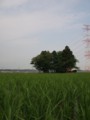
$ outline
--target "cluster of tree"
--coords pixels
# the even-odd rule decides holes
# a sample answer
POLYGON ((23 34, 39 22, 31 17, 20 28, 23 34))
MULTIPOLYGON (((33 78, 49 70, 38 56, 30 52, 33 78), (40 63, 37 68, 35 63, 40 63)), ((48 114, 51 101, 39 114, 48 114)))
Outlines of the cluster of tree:
POLYGON ((43 51, 38 55, 36 57, 32 58, 31 64, 33 64, 36 69, 40 71, 47 72, 53 72, 58 73, 63 72, 67 72, 71 71, 72 68, 76 68, 76 64, 77 60, 73 54, 73 53, 67 45, 64 49, 64 50, 56 52, 56 51, 51 52, 51 53, 48 51, 43 51))

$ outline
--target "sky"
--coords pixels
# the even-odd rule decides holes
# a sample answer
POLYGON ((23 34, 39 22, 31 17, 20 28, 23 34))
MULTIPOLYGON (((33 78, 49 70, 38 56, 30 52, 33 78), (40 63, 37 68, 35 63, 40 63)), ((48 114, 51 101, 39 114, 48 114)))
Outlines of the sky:
POLYGON ((39 54, 42 50, 46 50, 51 52, 54 50, 58 51, 62 51, 65 47, 67 45, 69 46, 75 56, 79 61, 77 65, 79 67, 84 70, 85 64, 85 60, 84 53, 85 55, 86 46, 84 41, 86 32, 83 30, 84 24, 90 24, 90 0, 0 0, 0 69, 32 69, 33 67, 30 63, 32 58, 39 54))

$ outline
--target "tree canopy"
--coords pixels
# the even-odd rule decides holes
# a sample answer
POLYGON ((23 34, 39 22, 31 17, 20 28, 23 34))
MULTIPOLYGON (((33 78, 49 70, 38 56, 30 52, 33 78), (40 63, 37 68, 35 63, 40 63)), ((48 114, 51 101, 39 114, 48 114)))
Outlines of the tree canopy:
POLYGON ((72 68, 76 68, 76 66, 77 60, 73 54, 73 53, 67 45, 64 49, 64 50, 56 52, 56 51, 51 52, 51 53, 48 51, 43 51, 38 55, 36 57, 32 58, 31 63, 32 64, 33 64, 36 69, 40 71, 47 72, 56 72, 54 73, 66 72, 70 71, 72 68))

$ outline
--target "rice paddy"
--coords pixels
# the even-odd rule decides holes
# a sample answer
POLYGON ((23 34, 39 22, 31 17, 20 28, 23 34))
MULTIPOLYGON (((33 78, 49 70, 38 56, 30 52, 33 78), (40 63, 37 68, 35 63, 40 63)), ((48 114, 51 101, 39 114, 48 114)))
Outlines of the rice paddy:
POLYGON ((0 73, 0 120, 90 120, 90 73, 77 73, 57 74, 46 74, 40 73, 42 74, 36 73, 37 74, 27 73, 0 73))

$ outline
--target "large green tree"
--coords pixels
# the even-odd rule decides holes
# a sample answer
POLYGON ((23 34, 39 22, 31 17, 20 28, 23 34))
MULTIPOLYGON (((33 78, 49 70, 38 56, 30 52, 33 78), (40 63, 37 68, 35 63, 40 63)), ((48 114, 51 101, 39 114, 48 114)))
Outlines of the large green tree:
POLYGON ((64 50, 62 52, 62 71, 65 72, 69 71, 73 68, 77 68, 76 65, 77 60, 78 61, 73 54, 73 53, 67 45, 64 50))
POLYGON ((62 52, 60 50, 59 52, 53 51, 52 54, 52 62, 51 67, 52 71, 57 72, 55 73, 61 72, 62 66, 62 52))
POLYGON ((49 51, 42 51, 41 53, 32 59, 31 64, 34 64, 34 67, 40 71, 46 72, 50 72, 49 71, 51 67, 51 63, 52 55, 49 51))
POLYGON ((31 64, 34 64, 34 67, 40 71, 46 72, 50 72, 49 71, 58 73, 63 72, 67 72, 71 70, 71 69, 76 67, 76 64, 77 60, 73 54, 73 53, 67 45, 63 51, 57 51, 59 52, 54 51, 51 53, 48 51, 43 51, 38 55, 32 59, 31 64))

